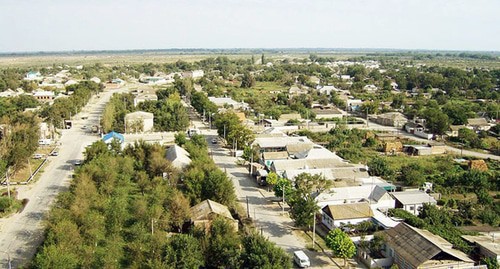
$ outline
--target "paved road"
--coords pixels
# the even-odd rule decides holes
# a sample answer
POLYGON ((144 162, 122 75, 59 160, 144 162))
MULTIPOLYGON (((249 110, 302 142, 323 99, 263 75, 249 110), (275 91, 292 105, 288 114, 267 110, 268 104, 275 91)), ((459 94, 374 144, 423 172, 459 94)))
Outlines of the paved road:
POLYGON ((228 150, 218 145, 211 144, 211 140, 217 137, 216 130, 209 130, 199 121, 191 119, 195 127, 201 130, 202 134, 205 135, 209 144, 209 149, 216 164, 229 175, 233 182, 238 199, 242 207, 246 209, 248 200, 248 210, 250 217, 254 220, 257 230, 262 231, 262 234, 270 240, 290 253, 297 250, 303 250, 310 257, 312 268, 338 268, 328 256, 320 252, 311 252, 306 249, 306 244, 312 245, 311 241, 306 242, 293 227, 293 222, 286 212, 282 216, 282 207, 277 203, 273 203, 270 198, 274 197, 273 193, 267 191, 265 187, 259 187, 255 180, 250 177, 247 169, 242 166, 236 165, 236 158, 231 156, 228 150))
POLYGON ((49 158, 49 161, 43 169, 44 170, 38 180, 32 184, 18 187, 18 199, 28 198, 30 200, 22 212, 0 220, 0 268, 8 268, 8 258, 9 254, 12 264, 12 268, 16 268, 21 266, 32 259, 38 246, 43 242, 43 229, 42 220, 59 192, 66 189, 69 185, 70 180, 68 176, 72 173, 74 160, 78 160, 83 159, 83 149, 100 138, 96 135, 90 133, 86 130, 82 129, 83 125, 90 126, 95 125, 99 120, 106 103, 114 92, 124 90, 114 90, 105 92, 100 94, 100 99, 94 96, 89 102, 82 112, 88 115, 88 119, 84 120, 78 119, 78 114, 74 118, 74 124, 73 129, 63 130, 60 141, 62 145, 59 149, 59 156, 49 158))

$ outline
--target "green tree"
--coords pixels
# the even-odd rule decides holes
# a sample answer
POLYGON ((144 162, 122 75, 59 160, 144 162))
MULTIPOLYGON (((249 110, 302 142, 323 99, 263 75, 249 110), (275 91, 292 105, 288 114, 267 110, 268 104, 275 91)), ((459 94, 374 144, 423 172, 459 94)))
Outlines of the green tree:
POLYGON ((257 233, 251 233, 245 236, 242 241, 243 246, 242 261, 242 268, 267 268, 272 269, 287 268, 291 268, 291 258, 284 250, 257 233))
POLYGON ((335 228, 329 232, 325 240, 328 247, 332 250, 334 257, 344 258, 344 267, 346 264, 346 260, 354 256, 356 252, 356 248, 353 242, 348 235, 338 228, 335 228))
POLYGON ((204 265, 203 254, 200 247, 200 244, 197 239, 189 235, 183 234, 177 234, 169 238, 166 250, 166 254, 165 261, 169 268, 183 269, 186 268, 196 269, 204 265))
POLYGON ((424 117, 426 121, 426 125, 425 123, 426 128, 428 128, 430 132, 434 134, 443 135, 449 128, 449 120, 447 115, 437 108, 429 108, 424 111, 424 117))
POLYGON ((243 88, 250 88, 254 86, 255 84, 255 78, 249 72, 245 72, 243 75, 241 85, 240 87, 243 88))
POLYGON ((368 164, 370 175, 376 176, 389 177, 393 175, 394 174, 392 170, 390 168, 386 160, 387 159, 379 158, 381 157, 377 157, 372 159, 368 162, 368 164))
POLYGON ((208 247, 205 253, 205 264, 211 268, 240 268, 240 257, 241 253, 240 248, 241 241, 238 235, 230 223, 221 217, 219 217, 212 222, 208 238, 208 247))

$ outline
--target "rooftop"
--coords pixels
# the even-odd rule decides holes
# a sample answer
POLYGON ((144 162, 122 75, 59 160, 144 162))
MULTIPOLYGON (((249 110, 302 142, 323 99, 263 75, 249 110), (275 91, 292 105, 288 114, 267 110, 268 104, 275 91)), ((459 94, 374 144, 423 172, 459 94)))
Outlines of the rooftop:
POLYGON ((392 192, 391 195, 397 200, 403 204, 415 204, 428 203, 435 204, 436 200, 431 196, 425 192, 421 191, 405 191, 401 192, 392 192))
POLYGON ((373 212, 368 203, 349 203, 351 204, 328 205, 323 207, 322 211, 333 219, 336 220, 346 220, 351 219, 368 218, 373 216, 373 212))
POLYGON ((220 215, 230 219, 234 219, 233 218, 230 212, 227 207, 221 204, 211 200, 207 199, 194 206, 190 208, 191 214, 191 219, 194 220, 205 220, 207 219, 209 214, 214 213, 218 215, 220 215))

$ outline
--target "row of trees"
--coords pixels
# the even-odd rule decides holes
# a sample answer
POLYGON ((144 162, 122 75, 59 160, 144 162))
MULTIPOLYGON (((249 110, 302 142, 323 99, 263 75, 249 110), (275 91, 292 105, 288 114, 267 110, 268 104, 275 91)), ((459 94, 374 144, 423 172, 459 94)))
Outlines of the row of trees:
POLYGON ((184 225, 190 216, 190 206, 203 199, 212 199, 227 205, 234 205, 234 191, 229 180, 209 159, 205 139, 197 136, 190 141, 179 135, 176 140, 183 142, 183 146, 190 152, 193 162, 184 173, 175 169, 165 158, 165 149, 160 146, 139 142, 122 150, 117 145, 109 147, 100 141, 87 148, 85 153, 86 157, 84 164, 78 171, 69 191, 61 194, 49 214, 46 240, 33 261, 34 268, 118 268, 122 267, 159 268, 196 268, 200 267, 213 268, 291 268, 291 259, 284 251, 256 233, 238 233, 225 219, 216 218, 208 230, 186 229, 184 225), (217 186, 227 185, 225 191, 217 186), (191 188, 198 189, 194 192, 190 192, 191 188))

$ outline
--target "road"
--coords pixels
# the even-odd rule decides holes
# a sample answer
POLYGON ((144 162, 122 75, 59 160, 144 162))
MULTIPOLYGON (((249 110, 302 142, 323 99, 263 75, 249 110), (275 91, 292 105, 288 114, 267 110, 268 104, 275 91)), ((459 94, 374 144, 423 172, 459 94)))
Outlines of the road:
POLYGON ((338 266, 325 254, 321 252, 312 252, 306 249, 306 245, 312 245, 311 241, 306 241, 299 235, 303 232, 296 230, 293 226, 293 222, 285 211, 285 215, 282 214, 282 207, 277 202, 271 202, 270 198, 275 197, 273 193, 267 191, 265 187, 259 187, 255 180, 250 177, 248 171, 245 167, 236 164, 236 158, 231 156, 228 149, 223 148, 218 144, 212 144, 211 140, 218 137, 216 130, 210 130, 198 120, 192 118, 192 122, 195 127, 201 130, 201 133, 206 136, 209 146, 209 150, 217 166, 227 173, 233 183, 238 200, 243 208, 247 209, 247 198, 248 200, 248 213, 253 220, 258 231, 261 231, 264 236, 284 249, 290 254, 297 250, 303 250, 307 254, 311 261, 311 268, 337 268, 338 266))
POLYGON ((69 185, 74 161, 83 159, 83 149, 88 145, 99 139, 98 135, 92 134, 81 128, 85 125, 88 126, 97 125, 105 105, 109 100, 113 92, 123 91, 124 88, 101 93, 98 99, 95 95, 81 111, 89 116, 86 120, 79 119, 77 114, 73 119, 73 128, 62 131, 58 156, 50 157, 38 180, 32 184, 17 187, 19 199, 27 198, 29 201, 23 211, 6 218, 0 219, 0 268, 8 268, 9 255, 13 268, 21 267, 33 258, 37 248, 44 240, 44 228, 42 221, 59 192, 66 190, 69 185))

